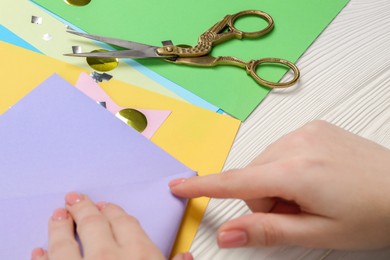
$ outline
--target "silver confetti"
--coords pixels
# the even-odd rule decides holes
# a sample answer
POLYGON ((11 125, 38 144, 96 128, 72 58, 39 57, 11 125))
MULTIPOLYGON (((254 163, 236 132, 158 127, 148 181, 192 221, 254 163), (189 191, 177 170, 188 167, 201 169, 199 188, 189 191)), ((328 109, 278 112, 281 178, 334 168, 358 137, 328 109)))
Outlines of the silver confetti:
POLYGON ((36 24, 42 24, 43 18, 41 17, 36 16, 32 16, 31 21, 31 23, 36 24))

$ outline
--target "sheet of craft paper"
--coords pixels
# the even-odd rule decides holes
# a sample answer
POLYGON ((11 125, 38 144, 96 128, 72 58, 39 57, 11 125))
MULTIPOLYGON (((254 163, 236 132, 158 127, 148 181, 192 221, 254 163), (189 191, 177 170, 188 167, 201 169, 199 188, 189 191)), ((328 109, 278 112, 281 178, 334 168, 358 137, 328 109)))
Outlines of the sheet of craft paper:
MULTIPOLYGON (((174 44, 184 44, 195 45, 199 35, 207 30, 226 15, 235 13, 243 10, 254 9, 265 11, 274 18, 275 28, 272 32, 260 39, 234 40, 215 46, 212 55, 235 56, 246 61, 268 57, 282 58, 295 62, 312 43, 346 4, 349 0, 261 0, 231 1, 217 0, 213 1, 201 0, 183 3, 179 0, 173 0, 167 3, 156 0, 134 2, 118 0, 106 1, 91 1, 89 5, 82 7, 71 6, 60 0, 32 0, 89 33, 110 36, 160 46, 162 40, 172 40, 174 44)), ((269 89, 260 87, 240 68, 226 66, 211 68, 204 68, 173 65, 160 60, 149 60, 139 60, 139 62, 156 72, 198 95, 230 114, 242 120, 246 118, 267 94, 269 89)), ((260 74, 269 80, 278 81, 286 71, 270 66, 261 70, 260 74)), ((250 18, 248 23, 243 19, 243 28, 246 23, 252 30, 259 21, 250 18)))
MULTIPOLYGON (((220 172, 223 166, 241 122, 224 115, 220 115, 205 109, 151 92, 114 79, 100 84, 103 88, 118 105, 124 107, 133 107, 149 109, 170 110, 171 114, 151 140, 190 168, 195 170, 201 175, 220 172)), ((1 69, 3 74, 8 76, 3 78, 0 87, 0 115, 34 88, 52 73, 57 73, 74 85, 81 73, 89 73, 80 68, 43 55, 38 54, 4 42, 0 42, 0 54, 9 63, 1 69)), ((180 251, 188 250, 200 222, 208 201, 205 197, 191 201, 185 217, 183 227, 180 232, 179 239, 180 243, 175 250, 180 251)))
MULTIPOLYGON (((65 24, 52 16, 30 1, 22 0, 16 0, 3 5, 0 11, 0 23, 48 56, 91 70, 84 59, 77 59, 65 56, 62 54, 72 52, 72 46, 79 46, 83 49, 87 49, 91 50, 109 47, 99 45, 89 40, 80 41, 80 38, 66 32, 66 28, 65 24), (41 24, 35 24, 31 23, 31 16, 39 17, 43 20, 41 24), (50 40, 43 40, 44 36, 50 36, 50 40)), ((131 60, 122 60, 117 68, 109 72, 117 79, 161 94, 181 100, 186 100, 191 103, 213 111, 218 111, 219 108, 207 102, 191 92, 170 81, 151 70, 131 60)))

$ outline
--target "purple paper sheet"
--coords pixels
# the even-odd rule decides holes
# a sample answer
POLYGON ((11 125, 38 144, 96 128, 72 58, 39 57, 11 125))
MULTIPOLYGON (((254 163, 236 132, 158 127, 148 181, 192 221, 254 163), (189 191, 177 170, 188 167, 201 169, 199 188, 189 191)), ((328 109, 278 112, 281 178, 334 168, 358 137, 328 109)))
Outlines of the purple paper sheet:
POLYGON ((182 164, 134 130, 115 118, 112 114, 90 99, 57 75, 53 75, 0 117, 0 203, 2 218, 0 259, 27 259, 33 247, 40 246, 47 233, 37 222, 47 224, 47 219, 55 208, 62 206, 65 193, 71 191, 90 192, 92 199, 119 203, 123 207, 131 214, 137 216, 149 235, 165 254, 168 256, 186 203, 170 195, 167 183, 170 178, 193 176, 194 172, 182 164))

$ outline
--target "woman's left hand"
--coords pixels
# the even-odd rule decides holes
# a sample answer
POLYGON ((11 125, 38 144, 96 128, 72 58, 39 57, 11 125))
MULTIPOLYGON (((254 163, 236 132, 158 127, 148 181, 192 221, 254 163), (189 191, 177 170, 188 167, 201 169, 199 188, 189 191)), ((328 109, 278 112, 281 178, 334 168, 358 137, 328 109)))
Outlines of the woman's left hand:
MULTIPOLYGON (((66 204, 66 208, 57 209, 53 214, 49 222, 49 242, 47 251, 40 248, 33 250, 32 255, 32 260, 77 260, 86 259, 90 260, 109 259, 115 260, 130 259, 166 259, 157 247, 148 237, 140 225, 137 219, 129 215, 120 207, 110 203, 99 203, 95 204, 85 195, 74 193, 68 193, 65 198, 66 204), (83 246, 83 255, 74 234, 74 222, 76 225, 77 233, 83 246)), ((175 259, 193 259, 189 253, 175 257, 175 259)))

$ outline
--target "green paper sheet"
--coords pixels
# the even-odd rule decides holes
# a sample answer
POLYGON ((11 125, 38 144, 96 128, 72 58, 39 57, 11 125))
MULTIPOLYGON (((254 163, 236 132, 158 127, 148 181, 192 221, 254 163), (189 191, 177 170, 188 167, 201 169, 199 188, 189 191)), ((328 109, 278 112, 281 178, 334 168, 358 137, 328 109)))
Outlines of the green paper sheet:
MULTIPOLYGON (((212 52, 213 56, 224 55, 235 56, 246 61, 268 57, 277 57, 296 62, 297 60, 348 2, 348 0, 249 0, 233 1, 213 0, 181 1, 177 0, 163 1, 152 0, 144 1, 117 0, 105 1, 92 0, 90 4, 84 7, 70 6, 62 0, 32 0, 38 4, 85 31, 89 33, 125 39, 160 46, 162 40, 172 40, 174 44, 184 44, 195 45, 199 36, 226 15, 236 13, 243 10, 254 9, 265 11, 272 16, 275 22, 275 29, 265 37, 254 39, 233 40, 217 45, 212 52)), ((242 69, 237 67, 223 66, 208 68, 191 67, 166 63, 164 60, 137 60, 143 65, 187 89, 241 120, 245 120, 271 90, 260 86, 242 69)), ((261 75, 268 80, 279 81, 287 70, 268 67, 261 68, 261 75)), ((253 24, 259 25, 259 19, 249 18, 241 21, 242 26, 254 27, 253 24)))

